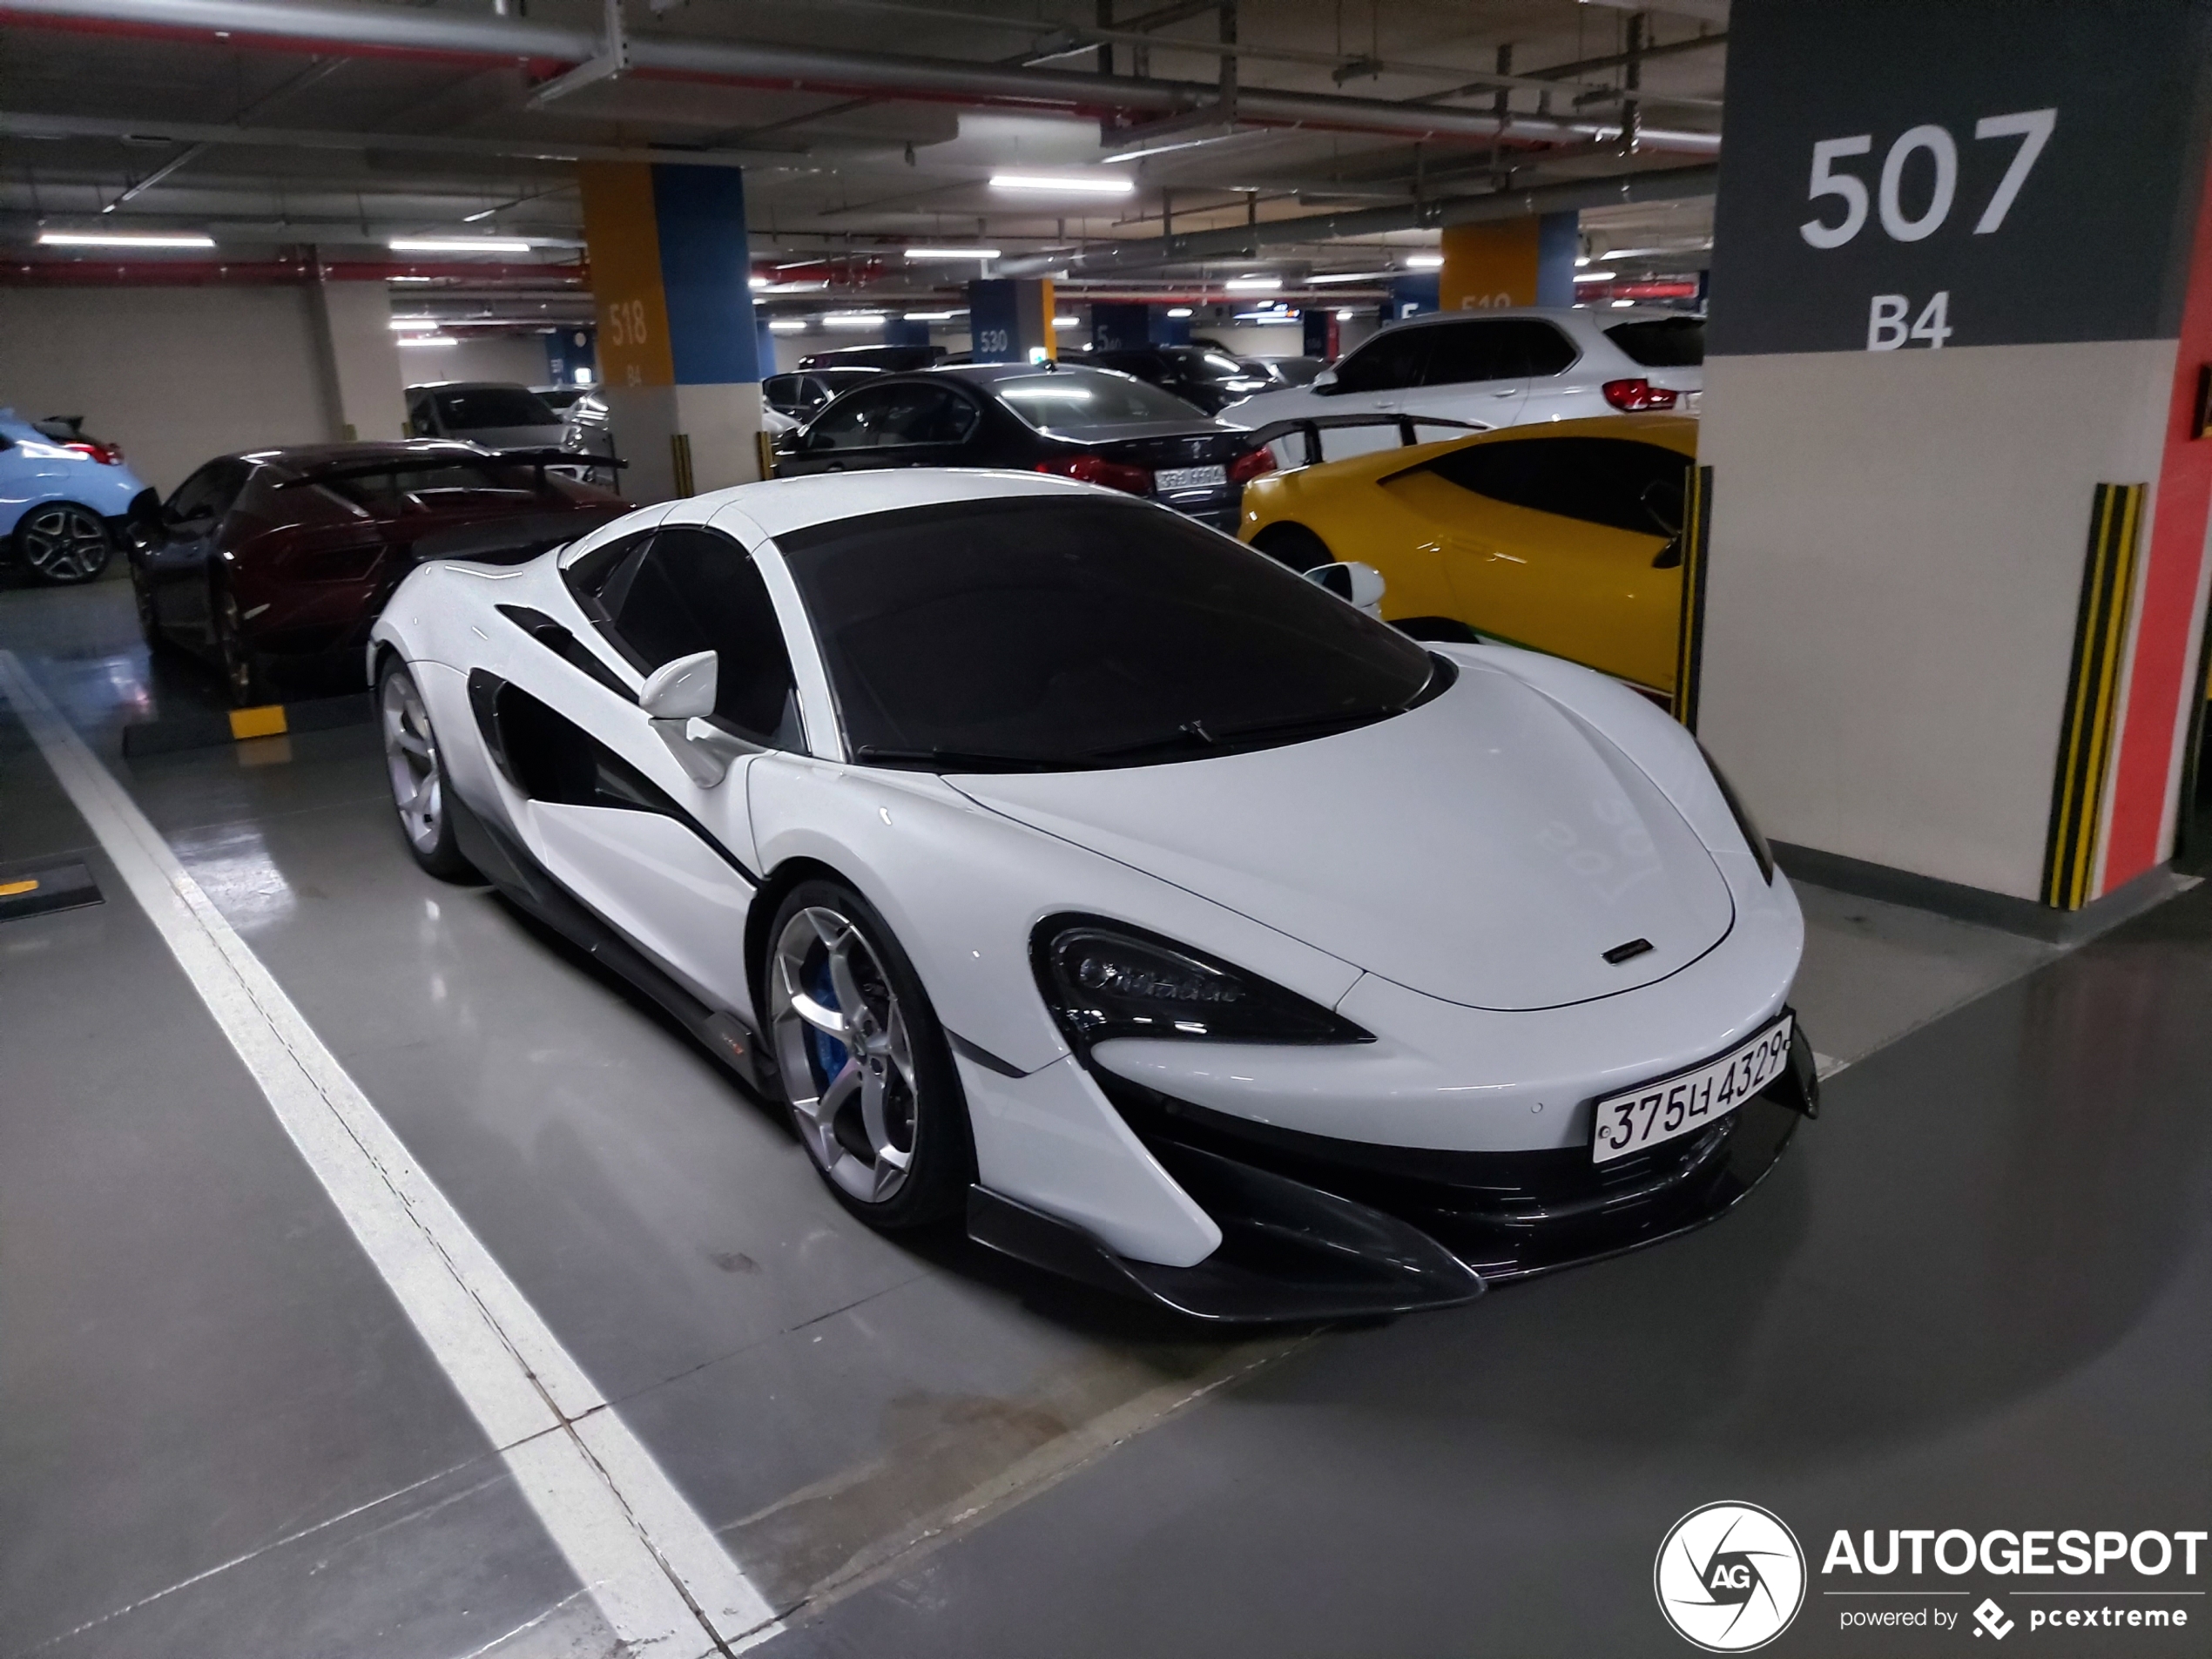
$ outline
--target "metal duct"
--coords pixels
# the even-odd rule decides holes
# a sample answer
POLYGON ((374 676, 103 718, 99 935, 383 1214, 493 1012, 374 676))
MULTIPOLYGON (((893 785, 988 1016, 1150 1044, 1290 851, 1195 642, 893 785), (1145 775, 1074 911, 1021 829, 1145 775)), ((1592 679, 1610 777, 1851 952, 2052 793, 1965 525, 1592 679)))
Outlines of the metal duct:
MULTIPOLYGON (((392 6, 317 3, 313 0, 0 0, 0 24, 195 39, 330 53, 381 53, 524 63, 548 74, 594 58, 604 44, 592 32, 524 21, 392 6)), ((860 94, 1080 112, 1181 113, 1213 105, 1220 91, 1214 84, 761 44, 632 36, 628 44, 633 72, 840 95, 860 94)), ((1494 113, 1358 98, 1241 88, 1237 116, 1247 124, 1488 142, 1501 135, 1501 123, 1494 113)), ((1502 123, 1503 137, 1540 142, 1572 142, 1618 135, 1617 126, 1509 115, 1502 123)), ((1645 129, 1639 135, 1643 147, 1710 153, 1718 146, 1716 135, 1645 129)))

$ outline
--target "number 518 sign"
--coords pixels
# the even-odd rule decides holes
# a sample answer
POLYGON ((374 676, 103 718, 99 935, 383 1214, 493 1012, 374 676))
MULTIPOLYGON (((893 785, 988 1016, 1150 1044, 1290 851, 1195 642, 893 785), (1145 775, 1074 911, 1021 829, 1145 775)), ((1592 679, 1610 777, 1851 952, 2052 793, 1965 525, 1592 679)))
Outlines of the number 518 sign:
MULTIPOLYGON (((1832 223, 1819 212, 1797 226, 1804 243, 1824 252, 1845 246, 1878 220, 1880 233, 1898 243, 1920 242, 1942 228, 1958 206, 1959 145, 1949 129, 1939 124, 1923 124, 1902 132, 1886 149, 1874 189, 1848 163, 1873 155, 1872 133, 1817 140, 1812 145, 1809 200, 1825 208, 1830 198, 1842 202, 1841 214, 1832 223), (1907 202, 1908 169, 1914 174, 1913 200, 1907 202)), ((2059 111, 2054 107, 1983 117, 1973 125, 1973 141, 2013 141, 2016 146, 2003 173, 1974 218, 1973 235, 1998 233, 2053 134, 2059 111)), ((1876 293, 1870 300, 1866 339, 1868 351, 1894 350, 1919 341, 1937 349, 1951 336, 1950 290, 1939 289, 1913 314, 1913 299, 1904 293, 1876 293)))

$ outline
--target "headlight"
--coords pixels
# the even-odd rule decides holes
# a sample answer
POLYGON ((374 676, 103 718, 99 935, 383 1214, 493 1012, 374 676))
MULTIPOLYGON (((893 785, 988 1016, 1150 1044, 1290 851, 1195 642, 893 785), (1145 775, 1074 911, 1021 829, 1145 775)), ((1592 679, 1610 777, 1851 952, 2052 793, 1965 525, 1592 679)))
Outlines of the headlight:
POLYGON ((1120 1036, 1278 1043, 1372 1042, 1372 1035, 1291 991, 1128 926, 1080 915, 1059 915, 1041 923, 1033 940, 1033 963, 1041 990, 1062 1031, 1076 1048, 1120 1036))
POLYGON ((1700 742, 1700 746, 1716 782, 1748 843, 1767 883, 1772 885, 1776 866, 1771 848, 1722 769, 1700 742))

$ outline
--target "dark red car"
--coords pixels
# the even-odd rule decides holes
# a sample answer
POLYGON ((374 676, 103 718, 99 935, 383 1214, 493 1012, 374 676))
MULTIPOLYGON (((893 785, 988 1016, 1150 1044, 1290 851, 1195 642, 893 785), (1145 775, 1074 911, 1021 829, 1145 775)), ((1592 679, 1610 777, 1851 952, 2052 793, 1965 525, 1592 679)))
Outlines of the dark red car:
POLYGON ((368 629, 399 581, 421 561, 441 556, 516 563, 566 542, 630 509, 620 498, 548 469, 565 461, 604 464, 556 451, 489 451, 460 442, 419 441, 306 447, 226 456, 206 463, 179 487, 128 552, 142 630, 153 648, 181 647, 219 664, 233 704, 244 706, 271 699, 279 685, 357 690, 368 629))

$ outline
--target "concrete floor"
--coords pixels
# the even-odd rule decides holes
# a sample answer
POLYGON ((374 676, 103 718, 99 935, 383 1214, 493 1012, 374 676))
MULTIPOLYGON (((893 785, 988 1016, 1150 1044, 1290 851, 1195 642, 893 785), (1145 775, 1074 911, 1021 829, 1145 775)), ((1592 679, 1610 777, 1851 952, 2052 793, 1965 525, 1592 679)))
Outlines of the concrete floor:
MULTIPOLYGON (((489 894, 428 882, 400 849, 366 728, 123 762, 118 725, 206 695, 191 671, 146 663, 120 588, 0 593, 0 649, 14 648, 744 1570, 792 1623, 764 1652, 797 1654, 1653 1654, 1684 1651, 1649 1603, 1649 1558, 1669 1522, 1701 1501, 1742 1496, 1780 1511, 1811 1548, 1838 1526, 2184 1527, 2212 1503, 2212 1255, 2202 1011, 2212 983, 2212 894, 2195 893, 2077 952, 1812 888, 1798 1007, 1831 1074, 1829 1109, 1751 1202, 1690 1239, 1492 1296, 1463 1311, 1357 1329, 1224 1339, 1035 1275, 948 1238, 894 1246, 849 1221, 818 1189, 793 1140, 653 1011, 489 894)), ((67 852, 93 865, 105 905, 0 925, 0 1655, 600 1656, 610 1632, 17 723, 0 712, 0 868, 67 852)), ((1912 1637, 1841 1636, 1817 1595, 1777 1652, 1914 1650, 1912 1637)), ((2115 1653, 2203 1652, 2137 1630, 2115 1653)))

